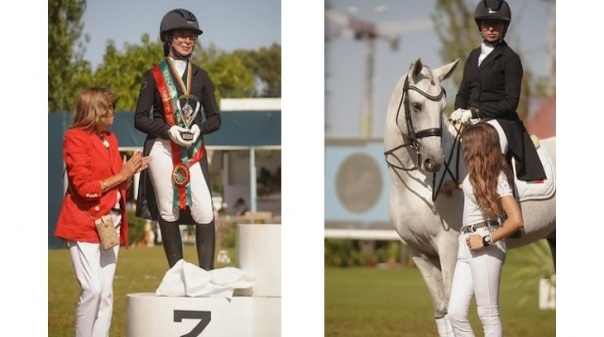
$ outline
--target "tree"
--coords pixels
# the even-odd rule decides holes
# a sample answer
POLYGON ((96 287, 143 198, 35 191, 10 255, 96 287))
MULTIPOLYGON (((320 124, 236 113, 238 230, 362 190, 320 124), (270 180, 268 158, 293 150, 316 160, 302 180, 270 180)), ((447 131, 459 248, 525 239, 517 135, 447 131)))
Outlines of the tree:
MULTIPOLYGON (((468 6, 467 2, 463 0, 437 0, 436 7, 436 14, 432 16, 437 34, 442 43, 442 47, 440 51, 441 57, 444 63, 448 63, 458 58, 460 59, 458 68, 453 77, 456 83, 460 83, 463 73, 463 68, 470 51, 478 47, 482 39, 481 38, 474 18, 475 4, 468 6)), ((526 122, 528 114, 528 108, 529 98, 531 91, 530 84, 530 80, 532 76, 530 70, 525 67, 522 83, 521 95, 519 105, 517 111, 521 119, 526 122)), ((518 50, 514 50, 519 54, 522 60, 522 55, 518 50)))
POLYGON ((207 71, 212 81, 217 92, 216 94, 217 100, 224 98, 232 98, 253 97, 254 89, 254 85, 252 73, 245 65, 241 58, 235 54, 229 54, 221 51, 212 43, 206 48, 197 48, 191 60, 195 63, 199 65, 207 71))
POLYGON ((158 40, 155 42, 151 42, 149 35, 145 33, 141 38, 141 44, 124 44, 124 51, 119 51, 112 40, 108 41, 103 58, 103 63, 99 65, 94 74, 92 84, 100 86, 106 86, 115 92, 118 100, 118 105, 117 109, 120 111, 134 111, 135 109, 142 80, 147 71, 155 64, 163 58, 163 44, 158 40))
POLYGON ((473 18, 473 8, 469 8, 464 0, 437 0, 436 9, 437 14, 432 16, 437 34, 442 43, 440 51, 442 60, 447 63, 459 58, 460 60, 457 71, 454 74, 455 83, 460 83, 464 71, 460 71, 464 64, 470 51, 478 46, 481 40, 480 36, 477 32, 476 24, 473 18))
MULTIPOLYGON (((148 34, 143 34, 140 44, 125 44, 122 51, 118 50, 113 41, 109 40, 103 58, 103 63, 97 67, 90 84, 109 87, 115 92, 118 99, 118 111, 134 111, 135 109, 142 79, 149 69, 163 58, 163 43, 158 39, 152 43, 148 34)), ((192 62, 204 68, 208 73, 214 84, 216 97, 219 101, 221 97, 237 98, 242 97, 253 97, 254 91, 254 84, 251 70, 246 67, 240 56, 223 52, 212 44, 207 48, 203 48, 198 44, 192 57, 192 62)))
POLYGON ((281 48, 279 44, 274 44, 267 48, 265 47, 261 48, 257 51, 253 50, 238 50, 233 53, 241 57, 246 67, 251 70, 257 82, 259 83, 256 95, 262 97, 281 97, 281 48))
POLYGON ((48 105, 49 111, 61 111, 70 110, 73 105, 78 88, 90 78, 90 64, 83 59, 84 48, 81 39, 83 25, 80 21, 86 6, 86 0, 49 0, 48 15, 48 84, 49 88, 48 105))

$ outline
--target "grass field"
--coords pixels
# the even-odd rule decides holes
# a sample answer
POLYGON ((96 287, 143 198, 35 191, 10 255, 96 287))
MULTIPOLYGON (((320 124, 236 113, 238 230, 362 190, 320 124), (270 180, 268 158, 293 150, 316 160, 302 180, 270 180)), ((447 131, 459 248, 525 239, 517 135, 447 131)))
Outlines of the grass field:
MULTIPOLYGON (((114 309, 110 337, 126 337, 126 301, 128 293, 155 292, 168 269, 168 265, 164 254, 162 246, 123 249, 121 246, 119 253, 116 273, 114 281, 114 309)), ((79 293, 79 288, 67 249, 54 249, 48 251, 48 337, 74 337, 75 312, 79 293)), ((184 246, 184 260, 196 264, 198 263, 194 246, 184 246)), ((235 253, 231 251, 229 254, 231 258, 230 266, 235 266, 237 262, 235 253)), ((216 268, 224 267, 224 264, 215 264, 216 268)))
MULTIPOLYGON (((417 268, 398 268, 390 269, 344 268, 325 268, 325 337, 387 337, 391 336, 422 337, 437 335, 432 306, 428 291, 417 268)), ((524 268, 522 255, 532 252, 526 247, 510 250, 503 270, 500 306, 501 317, 505 336, 536 337, 551 337, 556 335, 556 310, 540 310, 538 306, 538 280, 531 286, 518 287, 518 282, 512 279, 516 272, 524 268), (528 299, 525 303, 518 305, 522 298, 528 299)), ((471 320, 476 336, 483 336, 474 303, 471 313, 471 320)))
MULTIPOLYGON (((325 268, 325 337, 349 336, 354 337, 385 337, 394 336, 417 337, 436 336, 431 303, 426 287, 417 269, 399 267, 392 269, 356 268, 325 268)), ((538 310, 538 286, 536 280, 533 286, 521 287, 510 281, 513 274, 523 267, 520 256, 531 252, 522 247, 510 251, 504 268, 501 295, 501 315, 506 336, 537 337, 555 337, 555 310, 538 310), (524 305, 518 305, 519 299, 529 297, 524 305)), ((124 337, 126 333, 126 294, 141 292, 155 292, 168 268, 162 246, 140 248, 120 249, 114 285, 114 310, 110 336, 115 337, 124 337)), ((64 249, 48 250, 48 337, 74 337, 74 320, 79 288, 72 268, 68 250, 64 249)), ((194 246, 185 246, 185 260, 197 264, 194 246)), ((474 308, 472 314, 472 323, 478 336, 483 336, 479 329, 480 325, 474 308)), ((231 251, 231 265, 236 266, 235 253, 231 251)), ((217 268, 226 266, 217 263, 217 268)), ((318 263, 316 268, 323 268, 318 263)))

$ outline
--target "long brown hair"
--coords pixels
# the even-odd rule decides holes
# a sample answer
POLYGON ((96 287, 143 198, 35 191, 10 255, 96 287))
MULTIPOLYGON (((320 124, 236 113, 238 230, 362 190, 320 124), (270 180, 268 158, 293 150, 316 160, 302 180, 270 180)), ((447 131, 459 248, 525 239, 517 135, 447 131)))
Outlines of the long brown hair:
POLYGON ((70 128, 80 128, 96 132, 102 130, 99 130, 102 120, 107 117, 107 111, 111 109, 115 109, 116 99, 116 95, 109 89, 102 87, 90 87, 83 90, 78 96, 73 114, 73 120, 70 128))
POLYGON ((477 123, 477 124, 466 127, 463 133, 462 139, 464 156, 468 167, 469 179, 479 206, 487 215, 498 215, 500 211, 497 190, 497 183, 500 172, 503 171, 510 183, 512 182, 512 172, 501 150, 498 134, 494 127, 487 123, 477 123))

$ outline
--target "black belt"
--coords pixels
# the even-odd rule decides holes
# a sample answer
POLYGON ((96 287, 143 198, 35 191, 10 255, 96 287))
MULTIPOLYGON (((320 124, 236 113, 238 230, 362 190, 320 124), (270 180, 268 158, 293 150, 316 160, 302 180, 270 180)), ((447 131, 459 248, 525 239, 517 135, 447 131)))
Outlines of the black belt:
POLYGON ((479 228, 481 228, 489 226, 499 226, 498 222, 494 220, 490 220, 478 223, 467 226, 462 227, 460 231, 462 233, 470 233, 474 232, 479 228))

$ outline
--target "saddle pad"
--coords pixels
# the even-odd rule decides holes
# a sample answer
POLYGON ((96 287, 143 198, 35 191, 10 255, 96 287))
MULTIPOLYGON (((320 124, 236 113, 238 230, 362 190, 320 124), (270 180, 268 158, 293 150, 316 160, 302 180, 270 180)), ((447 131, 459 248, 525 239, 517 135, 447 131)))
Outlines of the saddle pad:
POLYGON ((555 191, 555 174, 552 163, 548 154, 543 146, 536 149, 546 174, 546 179, 541 183, 529 183, 515 179, 517 196, 519 201, 536 200, 551 198, 555 191))

